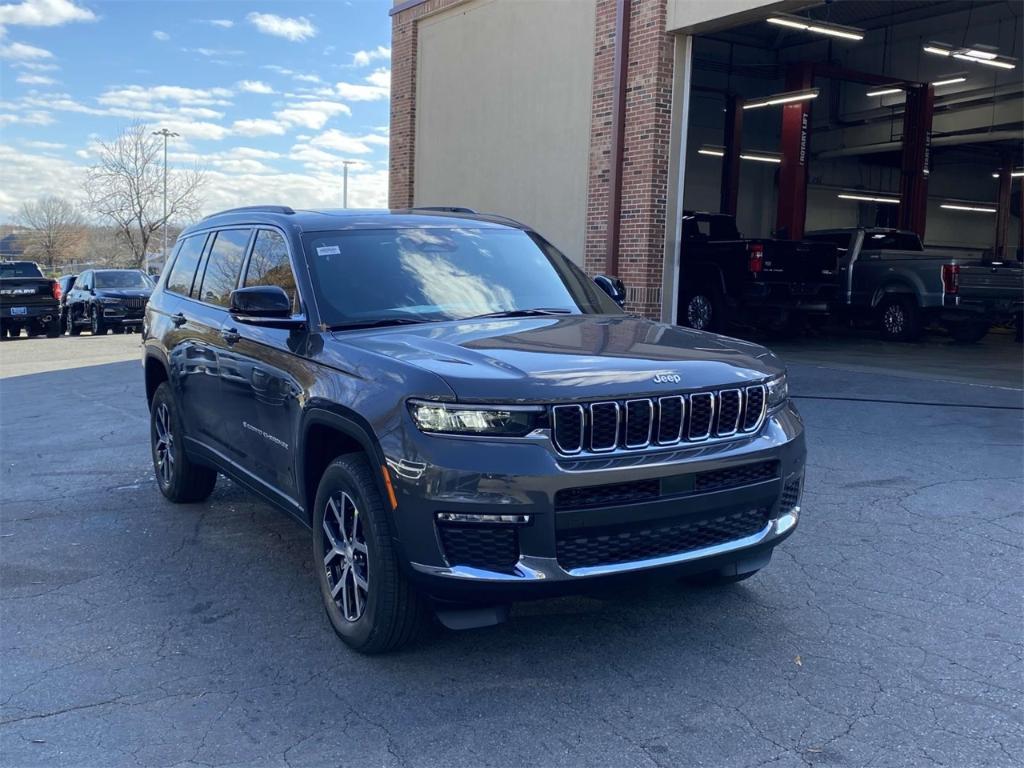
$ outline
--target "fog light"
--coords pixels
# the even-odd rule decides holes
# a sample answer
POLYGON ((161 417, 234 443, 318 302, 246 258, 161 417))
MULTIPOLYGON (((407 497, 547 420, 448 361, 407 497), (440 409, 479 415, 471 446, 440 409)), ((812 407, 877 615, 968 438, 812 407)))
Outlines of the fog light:
POLYGON ((492 524, 523 525, 530 523, 530 515, 508 514, 466 513, 438 512, 436 515, 438 522, 492 524))

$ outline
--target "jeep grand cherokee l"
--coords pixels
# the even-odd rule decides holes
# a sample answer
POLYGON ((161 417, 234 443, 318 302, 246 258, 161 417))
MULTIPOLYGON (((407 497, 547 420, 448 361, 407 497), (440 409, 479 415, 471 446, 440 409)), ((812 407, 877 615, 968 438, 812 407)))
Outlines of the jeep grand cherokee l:
POLYGON ((539 234, 507 219, 462 211, 304 211, 264 206, 217 213, 184 231, 146 309, 143 352, 155 474, 163 494, 174 503, 203 501, 222 472, 310 528, 313 561, 328 618, 344 642, 365 653, 395 649, 410 640, 430 609, 449 627, 477 626, 498 621, 511 601, 574 592, 652 571, 729 583, 753 575, 797 524, 805 459, 802 421, 788 398, 785 372, 773 354, 756 345, 630 316, 539 234))

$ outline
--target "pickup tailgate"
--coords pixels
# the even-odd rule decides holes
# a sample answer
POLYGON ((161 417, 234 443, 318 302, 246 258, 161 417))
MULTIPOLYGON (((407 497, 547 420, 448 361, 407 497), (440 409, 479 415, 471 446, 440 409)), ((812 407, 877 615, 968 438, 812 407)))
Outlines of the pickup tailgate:
POLYGON ((963 301, 980 301, 998 303, 1015 303, 1019 305, 1024 298, 1024 270, 1020 266, 1003 263, 990 263, 978 262, 974 263, 961 264, 959 270, 959 286, 958 293, 963 301))
POLYGON ((838 261, 838 251, 834 244, 823 242, 760 240, 753 243, 760 243, 764 249, 763 280, 784 281, 795 285, 804 284, 812 285, 831 282, 835 280, 838 261))
POLYGON ((4 310, 2 315, 9 316, 11 308, 32 307, 43 307, 56 308, 57 302, 53 295, 53 281, 49 279, 40 277, 10 277, 0 279, 0 309, 4 310))

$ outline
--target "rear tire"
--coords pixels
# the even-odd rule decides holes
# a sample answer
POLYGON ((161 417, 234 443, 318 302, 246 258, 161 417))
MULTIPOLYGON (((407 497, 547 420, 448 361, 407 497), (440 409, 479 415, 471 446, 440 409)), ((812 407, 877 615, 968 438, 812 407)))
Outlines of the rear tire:
POLYGON ((894 295, 882 299, 876 310, 878 329, 884 339, 892 341, 913 341, 918 339, 923 331, 919 308, 912 297, 900 295, 894 295))
POLYGON ((195 503, 206 499, 213 491, 217 477, 216 470, 197 464, 190 460, 185 451, 180 416, 169 384, 163 381, 154 394, 150 409, 151 433, 151 448, 156 478, 161 491, 166 498, 175 503, 195 503))
POLYGON ((323 473, 316 497, 313 519, 313 562, 326 612, 336 634, 352 649, 365 654, 375 654, 397 650, 413 642, 426 622, 427 606, 424 598, 414 591, 399 566, 390 514, 378 490, 371 465, 362 455, 350 454, 335 459, 323 473))
POLYGON ((57 338, 61 336, 62 328, 62 324, 59 316, 50 320, 52 321, 47 325, 46 334, 47 338, 57 338))
POLYGON ((952 338, 956 341, 962 343, 974 343, 979 341, 986 336, 990 329, 990 324, 986 321, 969 321, 967 322, 960 322, 949 325, 948 330, 952 338))
POLYGON ((717 292, 708 288, 701 287, 685 293, 682 309, 682 325, 701 331, 716 332, 724 326, 724 314, 723 303, 717 292))

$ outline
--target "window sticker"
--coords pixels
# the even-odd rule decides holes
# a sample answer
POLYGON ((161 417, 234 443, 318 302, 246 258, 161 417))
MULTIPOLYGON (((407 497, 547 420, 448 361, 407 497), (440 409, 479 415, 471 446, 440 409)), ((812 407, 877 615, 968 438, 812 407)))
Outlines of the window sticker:
POLYGON ((321 246, 316 248, 318 256, 325 256, 340 255, 340 247, 336 245, 329 246, 321 246))

